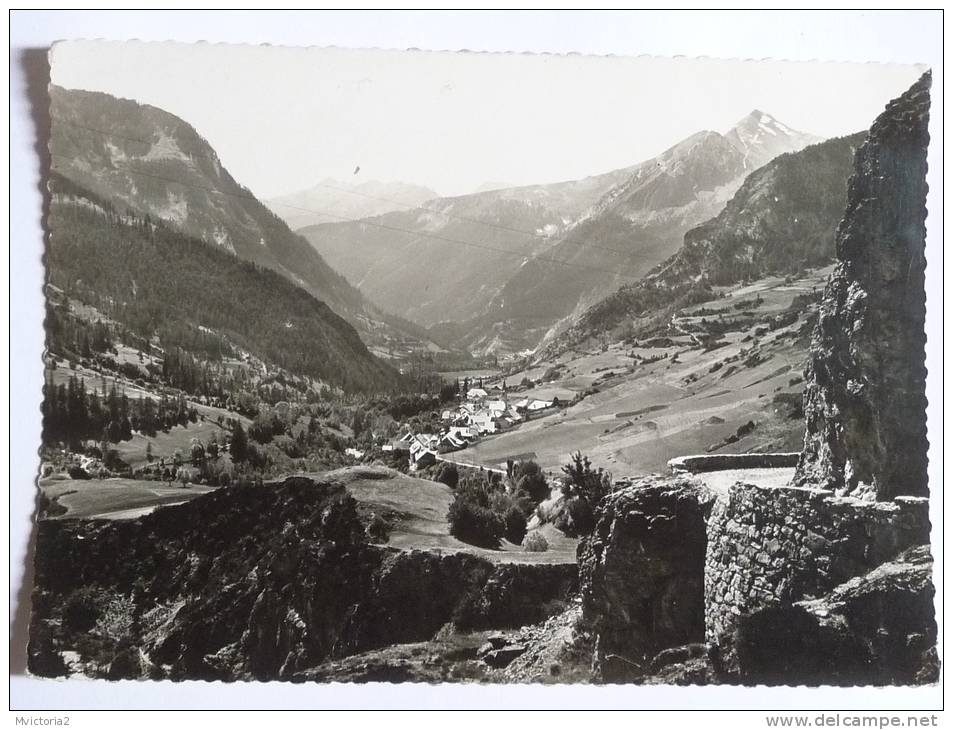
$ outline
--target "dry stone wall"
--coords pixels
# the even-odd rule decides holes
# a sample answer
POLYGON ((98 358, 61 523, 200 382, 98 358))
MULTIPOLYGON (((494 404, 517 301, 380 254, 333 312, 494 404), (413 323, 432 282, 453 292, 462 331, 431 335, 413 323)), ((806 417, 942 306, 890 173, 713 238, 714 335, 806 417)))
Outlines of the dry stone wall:
POLYGON ((705 581, 706 641, 719 652, 722 668, 730 674, 737 659, 733 655, 733 632, 740 617, 772 605, 784 605, 826 595, 837 586, 888 561, 904 549, 929 542, 928 500, 902 496, 891 502, 872 502, 849 497, 839 497, 826 490, 794 487, 774 488, 737 484, 730 488, 728 498, 715 504, 708 523, 705 581))

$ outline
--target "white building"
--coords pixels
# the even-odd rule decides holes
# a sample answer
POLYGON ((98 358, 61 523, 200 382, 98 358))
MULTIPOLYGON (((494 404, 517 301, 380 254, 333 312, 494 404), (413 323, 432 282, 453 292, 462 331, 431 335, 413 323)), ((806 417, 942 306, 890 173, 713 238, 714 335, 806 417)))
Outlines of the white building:
POLYGON ((485 400, 488 396, 487 391, 481 388, 472 388, 467 391, 466 397, 468 401, 475 402, 481 402, 485 400))
POLYGON ((490 413, 496 416, 502 415, 506 410, 507 406, 505 400, 490 400, 485 402, 484 406, 490 413))

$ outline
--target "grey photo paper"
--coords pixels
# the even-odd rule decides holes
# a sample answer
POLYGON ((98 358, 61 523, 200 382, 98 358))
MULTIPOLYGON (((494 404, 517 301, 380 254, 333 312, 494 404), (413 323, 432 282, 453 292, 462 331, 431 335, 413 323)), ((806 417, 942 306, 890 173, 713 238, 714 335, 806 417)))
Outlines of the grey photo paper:
POLYGON ((36 677, 112 680, 843 686, 933 684, 939 676, 929 497, 926 370, 925 277, 940 269, 940 252, 926 246, 931 69, 915 65, 343 49, 159 42, 63 41, 50 49, 42 428, 28 669, 36 677))

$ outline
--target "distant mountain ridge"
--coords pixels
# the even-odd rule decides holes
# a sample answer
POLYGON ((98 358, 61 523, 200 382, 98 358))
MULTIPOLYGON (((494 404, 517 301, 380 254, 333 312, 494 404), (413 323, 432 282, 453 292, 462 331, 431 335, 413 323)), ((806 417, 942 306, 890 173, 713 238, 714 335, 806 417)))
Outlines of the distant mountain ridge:
POLYGON ((578 315, 563 331, 552 334, 541 351, 550 355, 593 336, 647 316, 682 297, 711 298, 710 287, 725 286, 766 276, 794 274, 805 268, 827 265, 833 259, 835 231, 843 213, 854 153, 865 138, 866 131, 845 137, 835 138, 778 157, 750 174, 718 215, 686 232, 682 247, 638 282, 622 286, 578 315))
POLYGON ((264 200, 265 205, 284 220, 293 231, 303 227, 345 219, 363 218, 381 215, 394 211, 415 208, 427 201, 439 197, 438 193, 423 186, 399 182, 383 182, 375 180, 351 183, 326 177, 311 188, 264 200))
POLYGON ((383 346, 383 341, 399 341, 427 336, 422 330, 380 311, 330 265, 315 249, 231 176, 210 144, 185 120, 155 107, 101 93, 55 87, 50 88, 52 127, 50 144, 53 170, 121 209, 162 220, 186 234, 244 259, 278 272, 326 304, 356 327, 366 341, 383 346))
POLYGON ((422 207, 361 221, 313 226, 301 231, 330 262, 378 304, 429 327, 435 335, 479 352, 510 352, 533 348, 552 328, 602 298, 607 291, 639 278, 677 250, 687 229, 717 214, 755 166, 781 152, 797 150, 819 138, 791 129, 756 109, 725 134, 700 131, 644 163, 576 181, 497 190, 429 201, 422 207))

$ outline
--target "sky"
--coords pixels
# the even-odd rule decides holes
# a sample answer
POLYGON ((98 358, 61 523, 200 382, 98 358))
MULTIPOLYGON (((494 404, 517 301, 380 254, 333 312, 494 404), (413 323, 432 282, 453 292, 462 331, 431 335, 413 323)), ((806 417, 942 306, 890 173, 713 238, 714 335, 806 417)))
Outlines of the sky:
POLYGON ((445 196, 469 193, 490 182, 525 185, 575 179, 639 163, 700 130, 726 131, 755 108, 768 113, 789 127, 827 138, 866 129, 887 103, 911 85, 926 67, 869 63, 718 60, 708 59, 371 50, 151 42, 71 41, 56 44, 51 54, 51 83, 64 87, 100 91, 159 107, 184 119, 209 141, 233 176, 263 199, 305 189, 328 177, 355 183, 370 180, 399 181, 423 185, 445 196))

